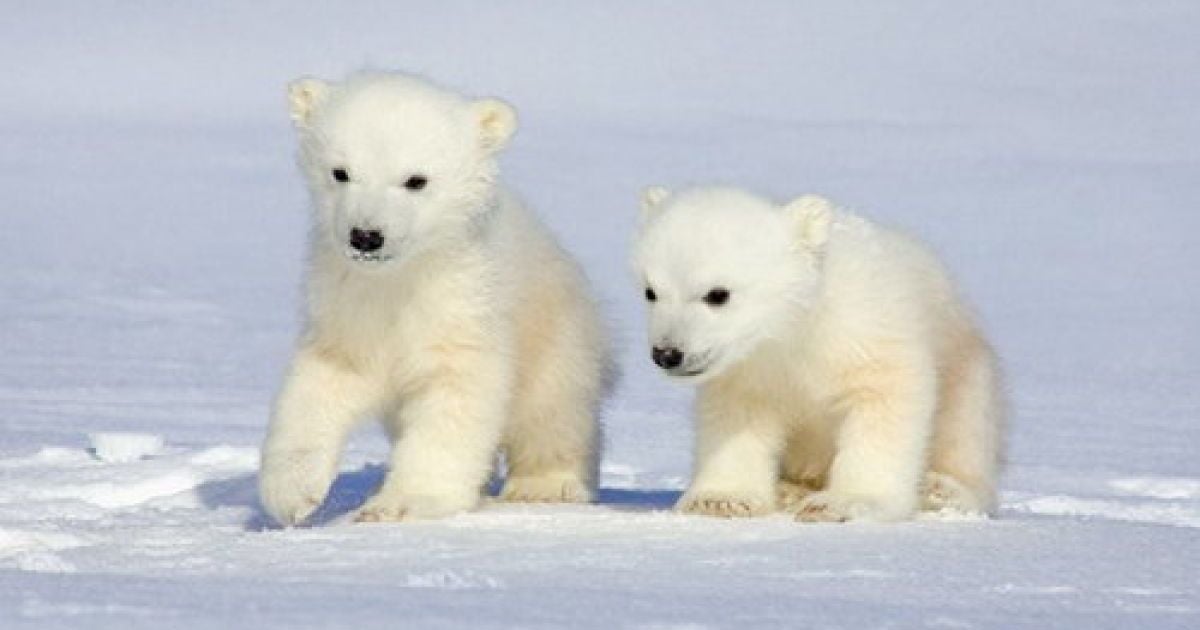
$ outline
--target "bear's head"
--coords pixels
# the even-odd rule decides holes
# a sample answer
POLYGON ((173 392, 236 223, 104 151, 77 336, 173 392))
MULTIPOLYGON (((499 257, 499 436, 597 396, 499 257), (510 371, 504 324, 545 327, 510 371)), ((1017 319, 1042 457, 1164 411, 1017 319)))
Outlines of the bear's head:
POLYGON ((643 195, 641 229, 634 246, 633 265, 642 285, 648 310, 651 352, 654 362, 673 376, 696 380, 710 379, 749 355, 765 340, 774 337, 811 306, 820 285, 821 264, 834 212, 827 199, 807 195, 782 206, 733 188, 699 188, 673 193, 661 188, 649 188, 643 195))
POLYGON ((362 73, 336 84, 306 77, 289 85, 290 114, 300 137, 299 161, 310 186, 316 212, 318 246, 328 246, 368 268, 403 259, 470 234, 490 208, 496 193, 496 156, 516 129, 516 114, 510 106, 496 99, 470 101, 414 77, 392 73, 362 73))

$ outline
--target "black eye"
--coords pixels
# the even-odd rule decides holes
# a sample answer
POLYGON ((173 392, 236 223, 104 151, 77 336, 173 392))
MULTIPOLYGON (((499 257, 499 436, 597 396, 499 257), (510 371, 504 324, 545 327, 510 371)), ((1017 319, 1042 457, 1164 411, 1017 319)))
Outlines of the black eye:
POLYGON ((722 288, 714 288, 707 293, 703 298, 704 302, 711 306, 720 306, 725 304, 728 300, 730 296, 730 292, 726 289, 722 288))
POLYGON ((652 288, 646 287, 644 294, 646 300, 652 302, 656 301, 657 296, 652 288))
POLYGON ((404 182, 404 187, 409 190, 416 191, 423 189, 427 185, 428 181, 426 177, 422 175, 413 175, 404 182))
POLYGON ((346 169, 342 168, 334 168, 331 172, 332 176, 334 180, 340 183, 344 183, 348 182, 350 178, 348 173, 346 169))

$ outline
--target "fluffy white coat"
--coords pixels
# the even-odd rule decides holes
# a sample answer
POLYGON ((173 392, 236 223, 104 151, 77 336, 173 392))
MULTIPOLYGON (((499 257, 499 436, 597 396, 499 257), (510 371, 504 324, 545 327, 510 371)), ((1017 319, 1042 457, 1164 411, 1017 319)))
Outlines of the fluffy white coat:
POLYGON ((804 521, 903 520, 920 508, 986 512, 994 506, 1003 419, 1002 394, 996 359, 939 262, 915 241, 834 208, 826 199, 806 195, 782 207, 737 189, 701 188, 675 193, 652 187, 643 198, 643 224, 632 257, 648 298, 650 342, 660 352, 677 351, 678 365, 663 362, 674 377, 700 383, 694 478, 678 506, 683 512, 724 516, 758 515, 783 507, 804 521))
POLYGON ((309 184, 314 210, 308 283, 308 322, 275 406, 262 456, 260 495, 265 510, 282 524, 300 523, 318 507, 330 487, 347 433, 360 418, 380 416, 393 440, 390 469, 380 489, 358 513, 359 520, 389 520, 443 516, 475 507, 501 447, 509 469, 501 498, 524 501, 588 501, 591 496, 597 452, 596 410, 606 387, 608 358, 602 326, 582 273, 532 214, 496 183, 496 156, 517 126, 513 108, 495 99, 471 101, 418 79, 401 74, 361 74, 337 84, 305 78, 290 85, 291 114, 300 138, 300 164, 309 184), (374 235, 372 245, 351 237, 354 230, 374 235))

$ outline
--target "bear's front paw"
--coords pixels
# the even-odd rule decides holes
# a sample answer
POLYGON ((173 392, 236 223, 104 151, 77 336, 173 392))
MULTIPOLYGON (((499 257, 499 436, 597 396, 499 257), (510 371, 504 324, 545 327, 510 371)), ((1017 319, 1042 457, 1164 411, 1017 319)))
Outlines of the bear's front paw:
POLYGON ((817 491, 800 500, 793 510, 798 521, 811 522, 882 521, 900 518, 899 510, 893 509, 874 499, 867 497, 837 493, 828 491, 817 491))
POLYGON ((430 494, 421 495, 390 492, 381 492, 369 500, 360 510, 355 518, 356 522, 382 522, 439 518, 470 510, 478 502, 479 496, 472 498, 434 495, 430 494))
POLYGON ((303 522, 321 505, 333 480, 336 465, 335 460, 326 453, 316 450, 282 450, 265 452, 259 477, 260 502, 267 513, 283 526, 292 526, 303 522))
POLYGON ((754 494, 717 491, 688 491, 675 506, 676 511, 688 514, 703 515, 728 518, 761 516, 775 510, 775 502, 770 495, 759 496, 754 494))
POLYGON ((512 502, 553 503, 589 503, 592 498, 592 492, 588 485, 575 476, 553 475, 544 476, 515 476, 507 479, 499 495, 500 500, 512 502))

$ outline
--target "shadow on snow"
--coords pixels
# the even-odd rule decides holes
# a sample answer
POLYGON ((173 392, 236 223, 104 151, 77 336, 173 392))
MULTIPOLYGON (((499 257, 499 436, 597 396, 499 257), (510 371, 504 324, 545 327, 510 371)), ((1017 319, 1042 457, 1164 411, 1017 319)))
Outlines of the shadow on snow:
MULTIPOLYGON (((341 473, 335 480, 323 504, 306 522, 307 527, 325 526, 348 516, 358 509, 372 495, 382 482, 387 470, 385 465, 369 464, 359 469, 341 473)), ((262 509, 257 497, 257 474, 247 474, 232 478, 208 482, 195 489, 203 504, 209 509, 248 508, 253 512, 243 525, 248 531, 280 529, 262 509)), ((597 492, 595 505, 629 512, 669 510, 679 498, 681 491, 661 489, 621 489, 600 487, 597 492)), ((496 496, 501 483, 494 480, 488 487, 489 495, 496 496)))

